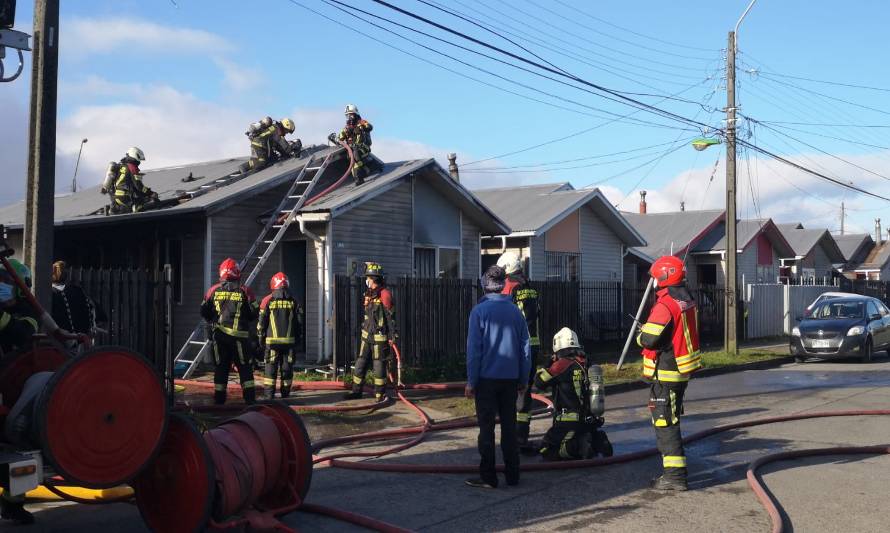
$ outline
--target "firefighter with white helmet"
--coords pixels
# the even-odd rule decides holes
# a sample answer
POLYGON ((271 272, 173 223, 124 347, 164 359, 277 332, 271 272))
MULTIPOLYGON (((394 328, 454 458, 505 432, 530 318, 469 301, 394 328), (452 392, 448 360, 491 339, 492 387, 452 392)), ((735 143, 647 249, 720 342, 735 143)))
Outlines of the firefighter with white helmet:
POLYGON ((687 462, 682 441, 680 426, 680 417, 683 413, 683 399, 691 374, 702 367, 699 349, 698 314, 696 303, 685 285, 685 266, 682 260, 674 256, 662 256, 654 262, 649 271, 657 291, 657 299, 637 338, 637 342, 643 349, 643 377, 651 382, 649 405, 652 421, 655 428, 657 448, 661 452, 663 461, 663 475, 653 480, 653 489, 687 491, 687 462))
POLYGON ((328 138, 332 142, 339 142, 347 144, 352 149, 354 162, 351 172, 356 184, 361 185, 369 174, 379 169, 379 164, 371 155, 371 133, 373 126, 366 120, 362 118, 357 107, 352 104, 348 104, 344 111, 346 118, 346 125, 336 136, 333 132, 328 138))
POLYGON ((128 149, 119 163, 111 163, 103 190, 112 194, 111 212, 117 214, 141 212, 150 200, 157 200, 158 195, 143 183, 142 179, 143 175, 139 167, 142 161, 146 159, 143 151, 135 146, 128 149))
MULTIPOLYGON (((504 269, 507 279, 502 294, 511 295, 515 304, 519 307, 526 321, 529 333, 531 349, 531 361, 529 383, 533 380, 537 367, 540 348, 540 312, 539 295, 537 291, 529 286, 527 278, 523 275, 523 263, 519 255, 513 252, 505 252, 498 258, 497 265, 504 269)), ((517 413, 517 438, 521 447, 527 447, 530 427, 532 399, 529 386, 524 392, 517 413)))
POLYGON ((534 379, 535 386, 543 390, 552 389, 554 409, 552 425, 541 441, 539 453, 548 460, 585 459, 600 455, 607 457, 612 455, 612 447, 605 433, 599 429, 603 424, 603 402, 602 373, 599 365, 588 365, 584 351, 574 331, 564 326, 554 337, 552 347, 553 352, 552 363, 549 367, 538 370, 534 379))

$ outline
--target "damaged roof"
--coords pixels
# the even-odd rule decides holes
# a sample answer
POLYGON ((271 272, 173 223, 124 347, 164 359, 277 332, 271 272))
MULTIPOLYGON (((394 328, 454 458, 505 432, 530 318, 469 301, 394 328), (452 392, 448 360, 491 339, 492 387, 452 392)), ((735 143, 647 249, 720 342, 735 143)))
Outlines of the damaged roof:
POLYGON ((602 219, 604 223, 628 246, 639 246, 645 244, 644 238, 629 224, 597 188, 576 190, 567 182, 537 185, 483 189, 477 189, 472 192, 511 228, 513 232, 485 233, 487 235, 504 235, 524 233, 539 237, 567 216, 585 205, 589 205, 602 219))

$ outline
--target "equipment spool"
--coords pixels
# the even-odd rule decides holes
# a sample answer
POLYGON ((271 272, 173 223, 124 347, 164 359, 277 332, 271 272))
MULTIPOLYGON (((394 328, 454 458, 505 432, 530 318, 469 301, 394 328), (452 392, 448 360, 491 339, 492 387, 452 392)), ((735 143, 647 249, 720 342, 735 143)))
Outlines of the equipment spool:
POLYGON ((135 480, 132 484, 136 494, 136 502, 143 519, 152 531, 162 531, 166 533, 191 533, 203 530, 209 519, 216 489, 214 467, 209 451, 201 434, 190 419, 180 414, 173 414, 170 418, 167 432, 156 458, 135 480))
POLYGON ((264 414, 274 421, 282 438, 282 469, 286 474, 278 477, 275 489, 266 493, 257 503, 268 508, 278 508, 286 506, 290 498, 288 485, 291 484, 296 491, 301 502, 306 499, 311 483, 313 465, 312 448, 308 433, 301 418, 287 406, 280 403, 275 402, 267 404, 251 406, 250 410, 264 414))
POLYGON ((64 365, 71 357, 55 347, 45 346, 28 351, 11 354, 3 359, 0 363, 0 391, 4 405, 10 408, 15 404, 21 394, 25 381, 35 373, 47 371, 55 371, 64 365))
POLYGON ((126 483, 142 471, 154 457, 163 439, 166 429, 168 409, 161 377, 143 357, 124 348, 103 346, 90 350, 67 363, 55 373, 40 396, 36 421, 43 452, 48 463, 68 481, 89 488, 108 488, 126 483))

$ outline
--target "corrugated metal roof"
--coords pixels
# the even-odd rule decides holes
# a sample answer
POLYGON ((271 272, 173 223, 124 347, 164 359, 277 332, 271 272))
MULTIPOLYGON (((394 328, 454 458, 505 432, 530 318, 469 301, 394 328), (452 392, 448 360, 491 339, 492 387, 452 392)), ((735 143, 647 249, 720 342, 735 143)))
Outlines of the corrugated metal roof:
POLYGON ((621 212, 624 217, 644 238, 648 244, 637 249, 649 257, 655 258, 670 254, 672 250, 676 254, 691 245, 695 245, 705 235, 707 230, 717 224, 724 217, 724 210, 703 210, 701 211, 690 211, 642 214, 629 212, 621 212))
POLYGON ((803 257, 807 255, 816 245, 821 243, 826 254, 832 263, 840 263, 844 261, 844 256, 831 235, 827 229, 804 229, 800 223, 787 223, 783 224, 776 224, 782 234, 791 246, 796 256, 803 257))
POLYGON ((630 246, 638 246, 646 241, 621 215, 608 201, 599 189, 589 189, 575 190, 567 183, 537 185, 473 190, 473 193, 512 229, 512 233, 529 233, 540 235, 572 212, 588 204, 602 217, 605 224, 625 243, 630 246))
POLYGON ((870 234, 863 233, 861 234, 854 234, 834 235, 833 237, 835 241, 842 253, 845 261, 851 261, 865 244, 869 246, 874 242, 870 234))

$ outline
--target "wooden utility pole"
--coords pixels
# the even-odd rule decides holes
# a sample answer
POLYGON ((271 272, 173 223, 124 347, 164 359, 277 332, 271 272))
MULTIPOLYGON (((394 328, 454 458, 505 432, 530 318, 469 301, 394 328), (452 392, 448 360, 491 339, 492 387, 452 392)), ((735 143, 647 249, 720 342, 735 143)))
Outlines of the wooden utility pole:
POLYGON ((845 206, 843 201, 841 202, 840 221, 840 235, 844 235, 845 233, 845 206))
POLYGON ((31 90, 26 211, 24 230, 24 261, 32 270, 34 292, 39 302, 48 310, 51 306, 51 273, 54 244, 54 201, 57 100, 59 0, 35 0, 31 90))
POLYGON ((727 150, 726 159, 726 216, 725 220, 726 236, 726 253, 725 258, 726 268, 725 291, 725 323, 724 348, 727 353, 738 354, 737 335, 737 246, 736 183, 736 100, 735 96, 736 82, 736 46, 735 31, 730 31, 728 37, 727 60, 727 69, 726 146, 727 150))

